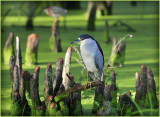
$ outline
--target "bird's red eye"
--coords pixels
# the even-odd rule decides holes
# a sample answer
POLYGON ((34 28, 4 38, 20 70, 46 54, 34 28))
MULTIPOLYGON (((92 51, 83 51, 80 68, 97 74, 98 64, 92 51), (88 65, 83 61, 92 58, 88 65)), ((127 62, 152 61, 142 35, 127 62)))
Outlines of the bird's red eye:
POLYGON ((82 38, 82 40, 85 40, 85 38, 82 38))

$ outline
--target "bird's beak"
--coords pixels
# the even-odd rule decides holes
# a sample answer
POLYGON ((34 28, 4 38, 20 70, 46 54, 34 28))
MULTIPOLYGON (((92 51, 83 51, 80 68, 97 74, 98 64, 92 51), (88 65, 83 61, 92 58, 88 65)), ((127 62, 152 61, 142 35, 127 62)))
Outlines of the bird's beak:
POLYGON ((76 43, 80 41, 81 40, 75 40, 70 43, 71 44, 76 43))

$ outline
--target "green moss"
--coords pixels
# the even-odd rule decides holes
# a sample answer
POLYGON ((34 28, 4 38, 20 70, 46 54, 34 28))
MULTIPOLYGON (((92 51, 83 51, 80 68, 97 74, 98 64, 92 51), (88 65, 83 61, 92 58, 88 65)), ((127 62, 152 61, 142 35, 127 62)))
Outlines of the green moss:
POLYGON ((94 113, 98 113, 96 112, 100 109, 103 102, 103 98, 102 94, 99 94, 95 99, 93 103, 92 113, 93 112, 94 113))
POLYGON ((111 101, 111 107, 116 108, 117 108, 117 91, 111 91, 112 100, 111 101))
POLYGON ((5 64, 9 64, 10 60, 10 57, 13 56, 14 56, 12 52, 13 52, 13 50, 11 44, 8 48, 4 48, 3 51, 4 62, 5 64))
POLYGON ((69 112, 69 110, 67 106, 67 105, 64 104, 64 101, 60 101, 59 103, 60 107, 60 110, 63 115, 64 116, 68 116, 69 112))
POLYGON ((148 108, 153 108, 151 109, 156 108, 157 108, 159 104, 157 98, 153 92, 149 92, 151 93, 147 93, 145 101, 144 106, 148 108))
POLYGON ((117 53, 113 55, 112 59, 111 60, 111 66, 117 66, 121 64, 123 65, 125 60, 125 51, 121 51, 121 53, 118 53, 117 55, 117 53))
POLYGON ((16 116, 18 116, 22 115, 22 111, 23 111, 19 103, 20 102, 12 102, 11 109, 11 115, 16 116))
POLYGON ((49 40, 49 49, 52 51, 56 48, 55 45, 56 47, 55 36, 51 36, 49 40))
POLYGON ((25 60, 25 64, 28 65, 36 64, 38 61, 37 57, 38 51, 39 50, 35 50, 32 54, 31 52, 32 50, 31 49, 27 49, 26 51, 25 60))
POLYGON ((82 116, 83 115, 82 110, 82 108, 81 101, 77 100, 76 103, 75 109, 73 111, 73 115, 76 116, 82 116))
POLYGON ((55 96, 54 101, 57 102, 58 102, 63 99, 69 96, 70 95, 66 94, 62 93, 62 94, 55 96))

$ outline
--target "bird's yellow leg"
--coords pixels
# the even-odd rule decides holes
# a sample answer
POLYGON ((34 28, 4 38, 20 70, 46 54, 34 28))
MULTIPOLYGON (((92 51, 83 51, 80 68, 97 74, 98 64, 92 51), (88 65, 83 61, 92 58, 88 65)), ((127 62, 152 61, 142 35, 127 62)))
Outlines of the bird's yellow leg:
POLYGON ((98 70, 96 68, 95 73, 94 81, 95 80, 98 78, 98 70))
POLYGON ((89 75, 89 71, 87 69, 87 82, 88 84, 89 75))

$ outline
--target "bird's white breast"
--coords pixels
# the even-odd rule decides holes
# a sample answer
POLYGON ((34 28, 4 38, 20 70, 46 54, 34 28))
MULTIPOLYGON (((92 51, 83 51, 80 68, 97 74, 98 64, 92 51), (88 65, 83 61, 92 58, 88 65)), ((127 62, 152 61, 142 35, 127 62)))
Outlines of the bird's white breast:
POLYGON ((87 70, 92 71, 90 72, 95 72, 96 68, 95 61, 95 57, 97 53, 97 49, 98 49, 97 45, 94 40, 90 39, 86 39, 85 41, 84 39, 80 46, 81 54, 83 61, 86 66, 87 70))

